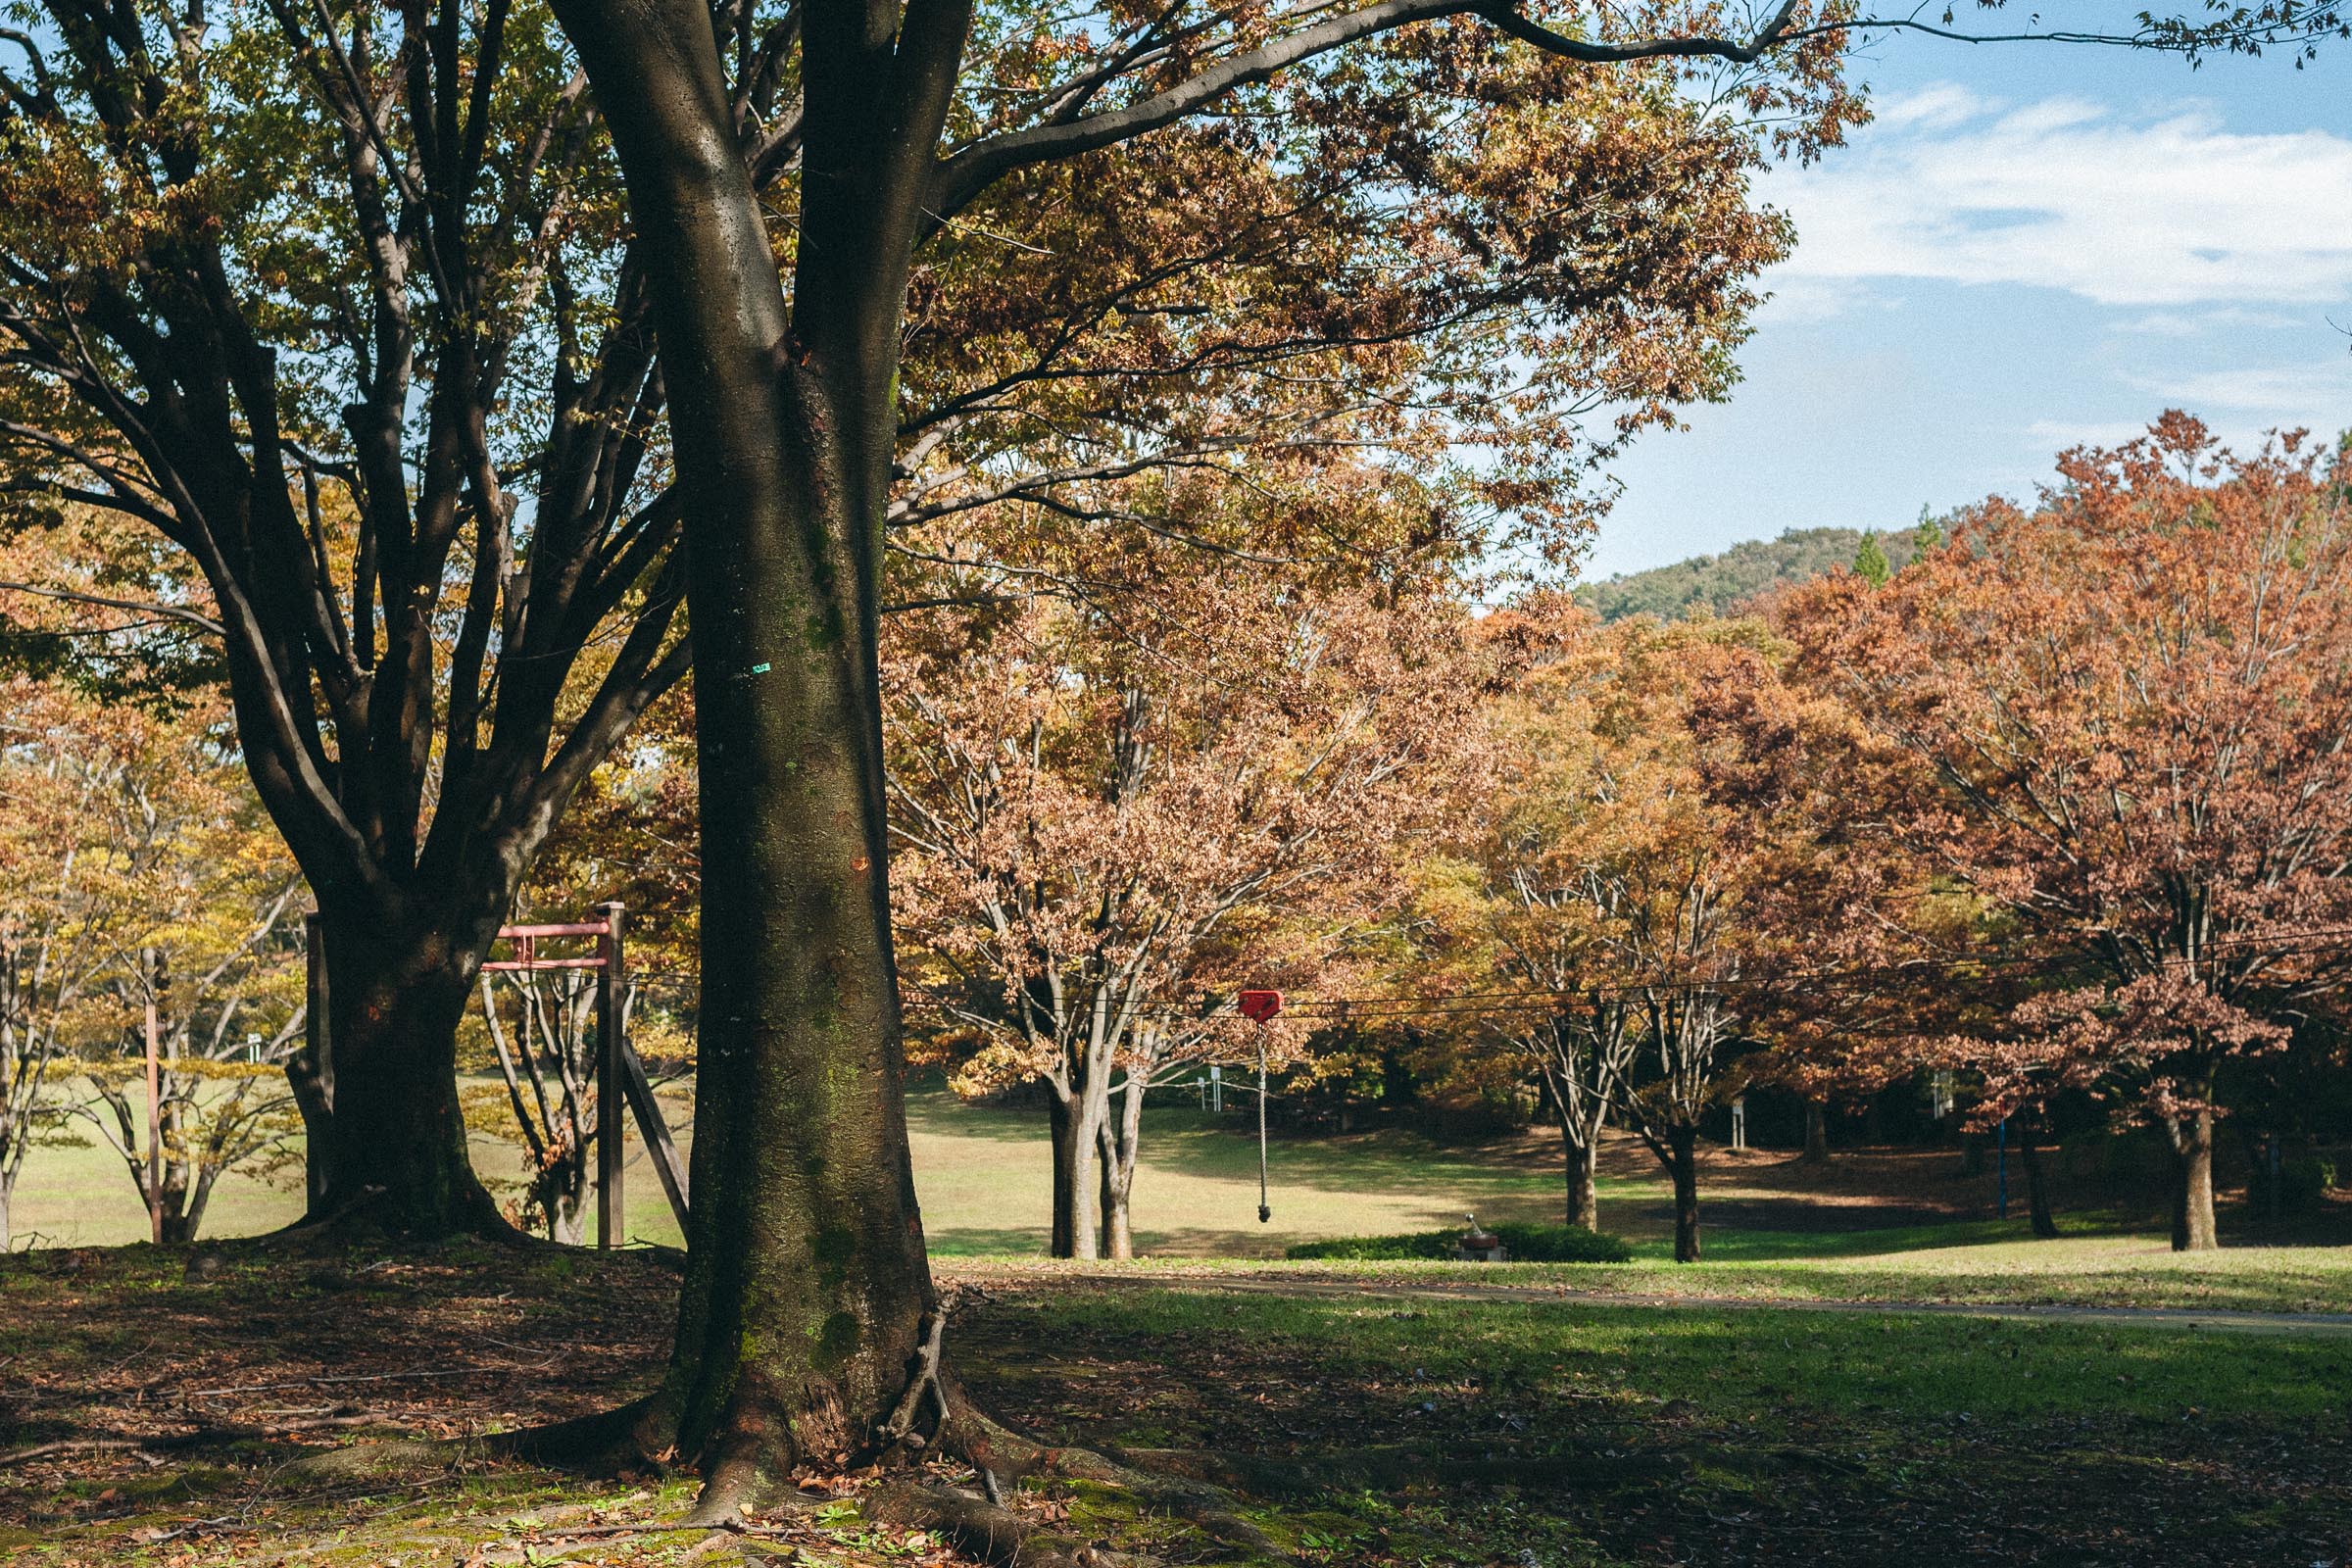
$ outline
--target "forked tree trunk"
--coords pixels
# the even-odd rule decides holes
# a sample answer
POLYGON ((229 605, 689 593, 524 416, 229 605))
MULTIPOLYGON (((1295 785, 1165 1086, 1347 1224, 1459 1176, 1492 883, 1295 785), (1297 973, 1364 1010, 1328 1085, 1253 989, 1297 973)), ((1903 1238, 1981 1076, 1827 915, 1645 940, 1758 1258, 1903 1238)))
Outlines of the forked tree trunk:
POLYGON ((1562 1116, 1562 1135, 1565 1157, 1566 1187, 1565 1222, 1570 1226, 1598 1231, 1596 1190, 1597 1137, 1587 1135, 1580 1142, 1578 1132, 1567 1116, 1562 1116))
POLYGON ((1123 1168, 1108 1157, 1102 1161, 1099 1200, 1101 1248, 1101 1257, 1116 1260, 1131 1260, 1134 1255, 1130 1201, 1131 1167, 1123 1168))
POLYGON ((1696 1131, 1694 1127, 1679 1125, 1667 1128, 1669 1156, 1668 1165, 1673 1187, 1675 1217, 1675 1261, 1685 1263, 1699 1261, 1701 1254, 1697 1179, 1695 1160, 1696 1131))
POLYGON ((2214 1250, 2219 1247, 2213 1189, 2213 1115, 2211 1109, 2201 1109, 2186 1116, 2173 1119, 2166 1125, 2176 1163, 2171 1249, 2178 1251, 2214 1250))
POLYGON ((688 1259, 672 1364, 638 1440, 668 1436, 710 1477, 696 1517, 733 1521, 746 1501, 786 1491, 796 1462, 877 1452, 936 1305, 908 1160, 898 996, 889 919, 876 635, 882 514, 895 437, 899 326, 919 201, 960 53, 961 20, 930 16, 906 35, 950 37, 943 59, 900 55, 893 10, 847 5, 812 9, 802 36, 806 111, 795 294, 788 319, 769 238, 741 153, 703 0, 558 0, 620 156, 633 220, 646 245, 686 524, 702 813, 702 1007, 688 1259))

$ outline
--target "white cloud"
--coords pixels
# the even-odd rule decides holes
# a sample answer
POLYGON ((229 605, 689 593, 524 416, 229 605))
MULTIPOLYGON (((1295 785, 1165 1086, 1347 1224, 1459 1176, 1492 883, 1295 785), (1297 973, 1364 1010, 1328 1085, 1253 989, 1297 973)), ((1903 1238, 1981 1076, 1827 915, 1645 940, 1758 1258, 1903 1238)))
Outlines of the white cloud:
POLYGON ((2025 427, 2031 450, 2041 463, 2036 475, 2046 474, 2046 459, 2040 455, 2058 453, 2080 446, 2106 449, 2116 448, 2147 434, 2147 421, 2072 421, 2040 418, 2025 427))
POLYGON ((2293 304, 2341 301, 2352 285, 2352 140, 2326 131, 2233 134, 2203 110, 2139 122, 2096 105, 2064 98, 2005 109, 1953 87, 1940 87, 1892 101, 1847 152, 1774 179, 1767 194, 1796 218, 1800 245, 1783 274, 1790 279, 1922 278, 1973 284, 2022 284, 2069 291, 2103 304, 2146 309, 2217 302, 2293 304))
POLYGON ((2341 361, 2326 365, 2257 366, 2131 377, 2132 382, 2163 399, 2170 406, 2183 407, 2193 412, 2210 409, 2282 417, 2292 423, 2310 417, 2314 410, 2341 410, 2352 405, 2352 363, 2341 361))

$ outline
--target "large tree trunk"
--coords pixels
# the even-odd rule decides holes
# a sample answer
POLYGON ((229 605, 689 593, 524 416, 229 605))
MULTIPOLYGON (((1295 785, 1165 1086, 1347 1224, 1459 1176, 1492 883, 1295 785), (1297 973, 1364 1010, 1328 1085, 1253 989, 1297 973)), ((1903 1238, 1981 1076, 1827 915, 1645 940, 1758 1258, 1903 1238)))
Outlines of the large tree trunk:
POLYGON ((2054 1239, 2058 1234, 2051 1207, 2046 1174, 2038 1144, 2039 1127, 2033 1117, 2021 1116, 2014 1120, 2018 1130, 2020 1153, 2027 1180, 2031 1228, 2034 1235, 2043 1239, 2054 1239))
POLYGON ((2173 1119, 2166 1124, 2177 1162, 2173 1210, 2172 1249, 2177 1251, 2213 1250, 2219 1247, 2213 1190, 2213 1115, 2211 1109, 2201 1109, 2187 1116, 2173 1119))
POLYGON ((1808 1099, 1805 1102, 1804 1119, 1804 1141, 1802 1158, 1806 1163, 1825 1163, 1830 1156, 1825 1107, 1820 1101, 1808 1099))
POLYGON ((510 1228, 471 1168, 457 1088, 456 1039, 481 956, 453 949, 444 928, 430 923, 415 928, 382 924, 366 913, 329 908, 319 927, 327 974, 327 1040, 332 1061, 332 1108, 311 1123, 312 1218, 354 1216, 406 1233, 430 1236, 466 1231, 505 1232, 510 1228))
POLYGON ((702 1006, 688 1260, 673 1360, 651 1416, 710 1477, 697 1517, 733 1521, 742 1503, 788 1490, 796 1462, 878 1452, 936 1305, 913 1188, 904 1111, 899 1000, 891 939, 876 643, 882 511, 895 436, 899 323, 919 201, 956 61, 898 57, 892 10, 842 5, 810 11, 803 36, 806 123, 795 297, 789 320, 760 205, 746 173, 702 0, 558 0, 621 157, 631 211, 648 255, 685 514, 702 808, 702 1006))
POLYGON ((1684 1263, 1699 1261, 1701 1252, 1695 1157, 1696 1128, 1675 1125, 1667 1130, 1670 1158, 1668 1164, 1673 1186, 1675 1217, 1675 1261, 1684 1263))

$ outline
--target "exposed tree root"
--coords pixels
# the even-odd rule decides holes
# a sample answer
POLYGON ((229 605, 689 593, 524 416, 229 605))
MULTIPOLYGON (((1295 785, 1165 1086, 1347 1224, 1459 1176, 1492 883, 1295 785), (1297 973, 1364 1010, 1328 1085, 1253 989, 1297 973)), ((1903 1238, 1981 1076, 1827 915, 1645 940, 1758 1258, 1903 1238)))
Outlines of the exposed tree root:
POLYGON ((262 1424, 226 1424, 204 1427, 189 1433, 155 1435, 109 1433, 38 1444, 0 1453, 0 1468, 48 1457, 113 1451, 166 1452, 203 1446, 270 1439, 309 1432, 370 1426, 398 1426, 390 1417, 352 1406, 326 1417, 262 1424))
POLYGON ((497 1435, 483 1441, 490 1453, 554 1467, 604 1475, 629 1469, 666 1470, 673 1459, 674 1422, 660 1395, 651 1395, 623 1405, 554 1423, 497 1435))
POLYGON ((868 1494, 863 1503, 864 1516, 878 1523, 927 1530, 991 1562, 1027 1568, 1141 1568, 1149 1559, 1110 1550, 1074 1535, 1030 1522, 1011 1509, 975 1493, 947 1487, 892 1481, 868 1494))

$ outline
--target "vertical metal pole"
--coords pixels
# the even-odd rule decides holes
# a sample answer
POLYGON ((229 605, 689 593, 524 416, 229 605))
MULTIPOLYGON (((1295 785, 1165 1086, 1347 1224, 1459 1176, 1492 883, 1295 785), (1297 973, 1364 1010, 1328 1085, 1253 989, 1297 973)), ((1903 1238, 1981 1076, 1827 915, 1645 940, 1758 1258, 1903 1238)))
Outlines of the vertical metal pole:
POLYGON ((1997 1217, 2005 1219, 2008 1205, 2006 1175, 2006 1130, 2007 1120, 2005 1116, 1998 1124, 1996 1135, 1996 1151, 1997 1217))
POLYGON ((626 1115, 621 1043, 623 937, 624 906, 615 901, 599 906, 606 928, 597 940, 599 995, 597 1004, 600 1055, 598 1074, 598 1248, 608 1250, 619 1245, 623 1235, 623 1163, 626 1115))
POLYGON ((147 1191, 152 1242, 160 1246, 163 1240, 161 1117, 160 1099, 159 1019, 156 993, 158 966, 154 948, 143 947, 140 954, 145 996, 144 1032, 148 1135, 147 1191))
POLYGON ((1260 1193, 1258 1218, 1261 1224, 1270 1223, 1270 1206, 1268 1199, 1267 1141, 1267 1067, 1263 1034, 1264 1025, 1261 1021, 1258 1049, 1258 1127, 1260 1193))

